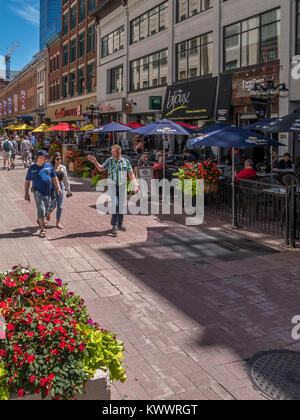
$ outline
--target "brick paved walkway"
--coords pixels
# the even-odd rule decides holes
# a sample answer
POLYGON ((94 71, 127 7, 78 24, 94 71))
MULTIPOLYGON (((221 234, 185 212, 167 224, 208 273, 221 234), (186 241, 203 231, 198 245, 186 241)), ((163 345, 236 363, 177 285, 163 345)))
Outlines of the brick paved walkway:
POLYGON ((213 228, 208 224, 197 228, 185 227, 179 218, 171 220, 166 217, 159 219, 153 216, 131 216, 127 218, 128 233, 121 232, 116 239, 110 235, 109 216, 99 216, 95 209, 98 194, 81 180, 72 180, 74 196, 65 200, 63 220, 65 227, 63 231, 52 228, 48 229, 48 237, 44 240, 38 237, 35 207, 23 201, 23 187, 25 172, 19 165, 13 172, 0 171, 0 271, 16 264, 29 264, 40 270, 53 271, 69 284, 70 289, 79 294, 85 299, 92 317, 105 328, 116 332, 126 345, 125 362, 128 378, 125 384, 116 383, 113 387, 113 399, 263 399, 253 389, 245 371, 246 360, 258 351, 281 348, 300 349, 300 344, 291 339, 292 317, 300 312, 299 301, 300 251, 277 251, 263 246, 220 226, 213 228))

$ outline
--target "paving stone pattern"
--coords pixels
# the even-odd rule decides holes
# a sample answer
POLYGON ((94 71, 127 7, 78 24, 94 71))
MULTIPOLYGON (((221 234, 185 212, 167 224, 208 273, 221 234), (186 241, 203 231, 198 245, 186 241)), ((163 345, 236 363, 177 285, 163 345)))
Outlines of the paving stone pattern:
POLYGON ((126 345, 125 362, 128 378, 125 384, 115 383, 113 389, 113 399, 231 400, 236 399, 264 399, 252 387, 245 368, 247 359, 259 351, 282 348, 300 350, 300 343, 292 340, 292 316, 300 313, 300 292, 299 288, 300 268, 299 251, 275 250, 230 230, 215 221, 199 227, 187 227, 176 217, 138 216, 126 216, 127 232, 120 232, 116 239, 110 235, 110 216, 100 216, 94 208, 99 195, 84 181, 72 179, 73 197, 65 200, 63 216, 64 231, 57 230, 53 219, 47 232, 47 239, 39 239, 33 198, 30 205, 23 200, 25 171, 18 165, 14 171, 0 171, 0 270, 5 270, 18 263, 31 266, 44 271, 52 271, 70 285, 70 289, 83 297, 93 318, 105 328, 117 333, 126 345))

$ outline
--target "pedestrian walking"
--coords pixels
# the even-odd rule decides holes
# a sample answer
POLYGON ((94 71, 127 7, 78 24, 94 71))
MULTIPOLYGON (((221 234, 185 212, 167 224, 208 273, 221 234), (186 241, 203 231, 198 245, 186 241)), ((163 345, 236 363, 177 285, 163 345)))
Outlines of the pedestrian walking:
POLYGON ((72 195, 66 167, 62 163, 62 157, 60 153, 56 152, 53 157, 51 163, 57 176, 60 186, 62 193, 60 196, 55 189, 55 185, 52 186, 51 197, 51 202, 47 213, 46 220, 50 221, 51 214, 56 207, 56 227, 59 229, 63 229, 63 227, 60 223, 61 218, 62 214, 63 206, 65 191, 67 191, 67 196, 71 197, 72 195))
POLYGON ((12 143, 9 138, 9 137, 5 136, 3 141, 1 147, 2 145, 3 157, 4 162, 3 165, 3 170, 7 169, 6 168, 6 161, 8 170, 10 170, 11 161, 11 157, 12 147, 13 149, 12 143))
POLYGON ((24 138, 20 146, 21 154, 21 158, 23 162, 24 168, 26 168, 30 166, 32 159, 31 161, 31 156, 32 144, 28 136, 24 136, 24 138))
POLYGON ((31 152, 32 156, 32 161, 36 160, 35 159, 37 148, 38 146, 36 138, 33 135, 31 131, 29 131, 28 134, 29 140, 30 140, 32 144, 32 148, 31 152))
POLYGON ((29 190, 31 181, 32 181, 32 191, 36 202, 38 222, 40 229, 39 237, 45 238, 46 234, 45 221, 46 215, 50 205, 52 182, 56 188, 59 197, 62 193, 59 182, 53 167, 51 164, 47 163, 48 153, 43 150, 37 151, 37 159, 36 163, 30 166, 28 170, 25 182, 25 200, 30 202, 29 190))
POLYGON ((111 197, 114 205, 115 205, 115 212, 112 216, 111 220, 111 224, 113 228, 112 231, 113 236, 117 236, 118 230, 126 231, 127 230, 123 223, 124 215, 120 209, 120 192, 121 188, 127 188, 127 177, 132 181, 133 185, 133 193, 136 193, 140 190, 134 175, 132 166, 128 160, 128 159, 122 157, 122 148, 118 145, 113 145, 111 149, 111 158, 107 159, 102 165, 99 164, 94 156, 89 155, 88 158, 90 162, 94 164, 95 168, 100 172, 107 170, 108 172, 108 177, 109 181, 115 185, 115 196, 111 197))
POLYGON ((15 138, 14 136, 11 142, 12 143, 11 158, 11 169, 14 169, 15 167, 15 159, 18 152, 18 147, 19 147, 18 143, 15 138))

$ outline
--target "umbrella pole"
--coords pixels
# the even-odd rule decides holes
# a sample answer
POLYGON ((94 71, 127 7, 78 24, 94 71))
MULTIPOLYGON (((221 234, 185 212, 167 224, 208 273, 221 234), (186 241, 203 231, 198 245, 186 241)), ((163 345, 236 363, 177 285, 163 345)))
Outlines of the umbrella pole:
POLYGON ((165 138, 166 138, 164 135, 163 140, 163 179, 165 179, 166 168, 165 165, 165 138))
POLYGON ((236 229, 238 228, 237 223, 236 216, 237 218, 236 209, 236 197, 235 174, 235 148, 232 148, 232 226, 230 226, 234 229, 236 229))
MULTIPOLYGON (((273 146, 271 146, 271 181, 273 184, 273 146)), ((272 136, 271 137, 272 139, 272 136)))

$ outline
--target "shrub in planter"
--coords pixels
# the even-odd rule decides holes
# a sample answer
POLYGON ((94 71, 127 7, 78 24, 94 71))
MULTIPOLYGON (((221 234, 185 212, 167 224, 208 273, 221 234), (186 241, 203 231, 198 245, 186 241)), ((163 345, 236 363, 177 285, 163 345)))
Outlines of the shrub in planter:
POLYGON ((70 292, 60 279, 53 279, 51 273, 41 274, 32 269, 18 266, 6 273, 0 274, 0 311, 6 322, 7 330, 7 340, 0 340, 0 399, 7 399, 10 393, 16 393, 21 397, 27 393, 38 393, 44 398, 49 395, 54 399, 73 399, 77 393, 83 393, 86 382, 91 379, 98 369, 109 370, 111 380, 126 381, 126 375, 121 362, 123 358, 124 345, 113 335, 92 321, 81 298, 70 292))
POLYGON ((65 158, 67 163, 69 163, 77 161, 82 155, 82 151, 78 150, 73 150, 71 151, 67 151, 66 154, 66 158, 65 158))

